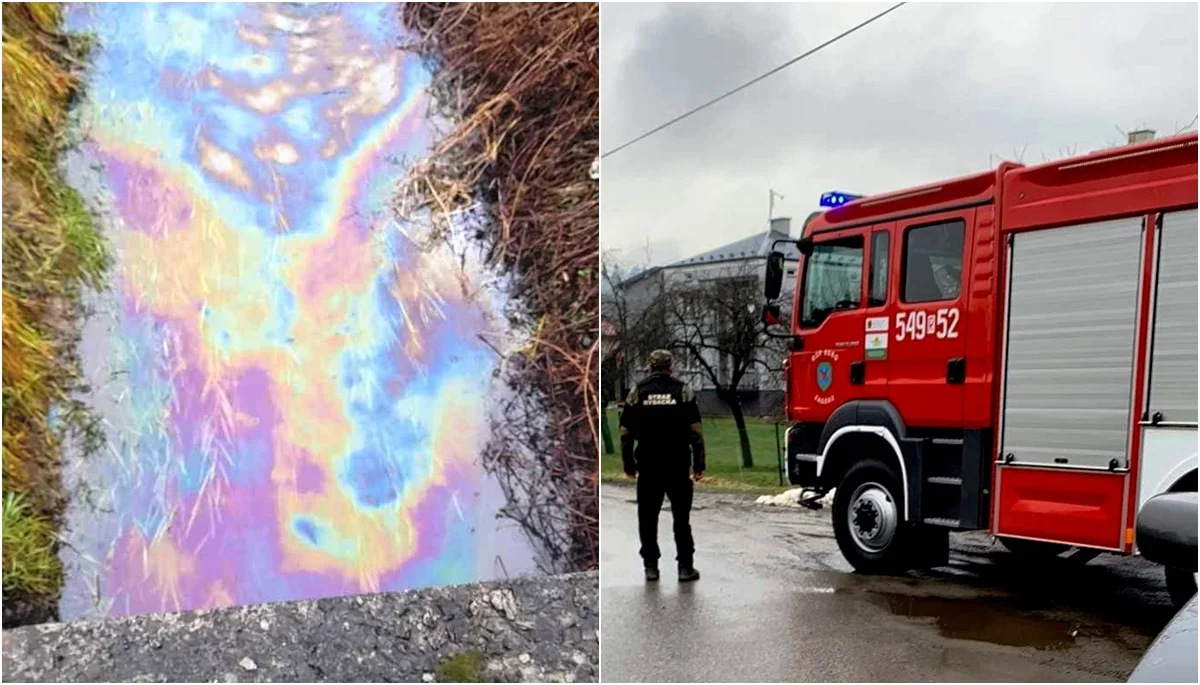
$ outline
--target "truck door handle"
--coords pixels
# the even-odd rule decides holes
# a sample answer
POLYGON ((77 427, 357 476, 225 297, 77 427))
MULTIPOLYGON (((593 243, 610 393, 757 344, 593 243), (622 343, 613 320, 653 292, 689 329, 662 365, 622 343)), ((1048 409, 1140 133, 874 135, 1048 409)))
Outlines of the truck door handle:
POLYGON ((948 360, 946 381, 950 384, 963 384, 965 381, 965 358, 955 358, 948 360))
POLYGON ((850 383, 853 385, 860 385, 864 383, 865 377, 865 365, 863 361, 854 361, 849 365, 850 375, 850 383))

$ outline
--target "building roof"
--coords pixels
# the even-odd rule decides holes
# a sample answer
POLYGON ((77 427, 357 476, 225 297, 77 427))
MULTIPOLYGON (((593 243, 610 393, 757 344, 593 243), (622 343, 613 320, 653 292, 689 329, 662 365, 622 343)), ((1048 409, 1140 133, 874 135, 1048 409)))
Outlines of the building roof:
MULTIPOLYGON (((784 254, 786 260, 798 261, 800 254, 795 240, 787 230, 778 230, 773 226, 767 231, 759 232, 694 256, 673 262, 664 266, 655 266, 633 273, 622 281, 621 286, 631 284, 662 271, 682 267, 754 259, 764 259, 771 251, 773 246, 784 254), (775 245, 776 240, 786 241, 775 245)), ((788 226, 789 218, 779 218, 780 225, 788 226)), ((821 212, 813 212, 806 220, 806 225, 809 220, 821 212)))
POLYGON ((624 288, 626 286, 637 282, 645 278, 653 275, 663 270, 664 267, 655 266, 645 269, 639 270, 633 273, 618 284, 618 287, 624 288))
POLYGON ((704 263, 714 263, 767 257, 775 240, 787 241, 776 246, 788 260, 798 260, 799 254, 796 244, 789 234, 774 230, 770 230, 752 235, 692 257, 683 259, 668 265, 667 267, 686 266, 704 263))

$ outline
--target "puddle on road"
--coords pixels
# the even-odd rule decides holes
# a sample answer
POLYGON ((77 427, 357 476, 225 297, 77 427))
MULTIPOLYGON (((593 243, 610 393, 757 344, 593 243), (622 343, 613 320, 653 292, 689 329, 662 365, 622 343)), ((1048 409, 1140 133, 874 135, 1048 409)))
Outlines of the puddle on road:
MULTIPOLYGON (((1048 604, 1012 595, 996 589, 949 581, 934 581, 909 577, 875 576, 833 571, 812 571, 804 574, 807 582, 792 589, 804 595, 832 595, 838 601, 863 601, 896 616, 912 619, 931 619, 942 637, 1043 650, 1059 650, 1071 648, 1085 631, 1078 622, 1047 616, 1048 604)), ((1096 627, 1088 626, 1085 634, 1096 636, 1096 627)))
POLYGON ((885 609, 894 615, 918 619, 934 619, 939 633, 946 638, 978 641, 1017 647, 1029 647, 1040 650, 1062 650, 1074 646, 1078 625, 1071 622, 1041 617, 1009 599, 986 598, 969 600, 868 591, 864 595, 869 602, 885 609))
POLYGON ((70 495, 62 557, 68 572, 60 609, 61 618, 198 609, 465 582, 534 572, 536 554, 514 524, 495 517, 504 502, 500 487, 479 468, 495 393, 506 392, 495 376, 497 356, 481 335, 503 350, 517 336, 505 321, 504 279, 482 268, 476 252, 426 248, 418 226, 398 224, 388 205, 408 161, 425 152, 433 131, 425 117, 429 76, 420 60, 399 50, 401 23, 393 4, 92 4, 71 5, 67 27, 96 37, 86 99, 74 110, 87 140, 67 162, 67 177, 100 214, 115 257, 108 290, 95 295, 80 347, 107 441, 105 451, 85 459, 68 455, 64 474, 70 495))

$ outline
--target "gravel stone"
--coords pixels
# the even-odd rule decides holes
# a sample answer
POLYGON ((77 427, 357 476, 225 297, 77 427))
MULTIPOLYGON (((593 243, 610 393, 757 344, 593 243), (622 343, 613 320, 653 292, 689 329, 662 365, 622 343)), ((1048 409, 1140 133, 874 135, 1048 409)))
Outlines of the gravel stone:
POLYGON ((392 593, 235 607, 220 610, 40 624, 3 632, 3 671, 6 682, 423 682, 436 671, 440 660, 467 652, 480 653, 479 675, 495 682, 596 682, 599 664, 598 613, 598 575, 592 572, 433 588, 392 593), (230 673, 231 660, 239 658, 240 673, 230 673))

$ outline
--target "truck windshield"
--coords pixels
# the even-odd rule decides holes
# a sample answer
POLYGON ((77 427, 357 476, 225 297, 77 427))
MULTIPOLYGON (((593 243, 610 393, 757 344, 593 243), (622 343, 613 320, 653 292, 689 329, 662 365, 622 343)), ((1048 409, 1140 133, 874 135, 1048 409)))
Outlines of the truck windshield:
POLYGON ((812 253, 805 261, 802 285, 801 328, 813 328, 818 326, 834 311, 858 308, 861 300, 863 261, 863 238, 859 235, 814 244, 812 253))

